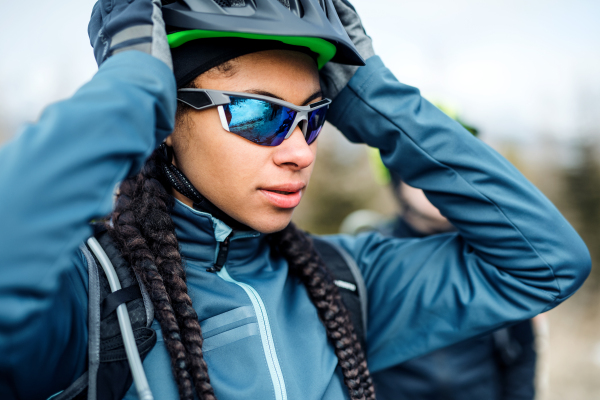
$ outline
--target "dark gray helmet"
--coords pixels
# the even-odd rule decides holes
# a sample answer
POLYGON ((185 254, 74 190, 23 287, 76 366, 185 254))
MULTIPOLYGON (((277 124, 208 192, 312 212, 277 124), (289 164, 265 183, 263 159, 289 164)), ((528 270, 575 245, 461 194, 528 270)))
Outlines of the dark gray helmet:
POLYGON ((318 55, 317 61, 319 69, 330 60, 338 63, 354 65, 364 65, 364 61, 348 36, 338 17, 331 0, 179 0, 173 1, 163 0, 162 12, 167 28, 169 45, 174 48, 194 39, 221 37, 236 37, 263 40, 277 40, 290 45, 307 47, 318 55))

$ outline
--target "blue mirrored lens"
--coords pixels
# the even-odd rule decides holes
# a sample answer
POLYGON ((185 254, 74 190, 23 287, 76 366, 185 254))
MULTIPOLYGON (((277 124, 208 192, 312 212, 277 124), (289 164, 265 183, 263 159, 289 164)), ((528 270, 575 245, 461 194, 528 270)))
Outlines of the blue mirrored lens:
POLYGON ((319 134, 325 122, 327 110, 327 107, 323 107, 309 113, 308 118, 308 124, 306 136, 306 140, 308 144, 310 144, 315 141, 319 134))
POLYGON ((223 106, 227 119, 230 132, 234 133, 260 145, 276 146, 281 143, 287 134, 296 116, 297 112, 288 108, 261 100, 230 96, 231 103, 223 106))

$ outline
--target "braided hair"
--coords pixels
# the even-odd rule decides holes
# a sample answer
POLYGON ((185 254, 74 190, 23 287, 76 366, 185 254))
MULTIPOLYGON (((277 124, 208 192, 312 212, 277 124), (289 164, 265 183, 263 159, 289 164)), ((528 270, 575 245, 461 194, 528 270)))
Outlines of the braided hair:
POLYGON ((202 336, 198 318, 187 291, 186 278, 175 232, 175 228, 169 212, 173 204, 173 199, 166 189, 157 169, 157 156, 156 151, 148 160, 138 175, 127 179, 121 184, 112 217, 112 225, 108 230, 124 255, 147 288, 155 310, 155 315, 161 327, 166 347, 170 356, 173 375, 177 384, 181 400, 193 400, 195 390, 200 399, 207 400, 215 399, 202 351, 202 336))

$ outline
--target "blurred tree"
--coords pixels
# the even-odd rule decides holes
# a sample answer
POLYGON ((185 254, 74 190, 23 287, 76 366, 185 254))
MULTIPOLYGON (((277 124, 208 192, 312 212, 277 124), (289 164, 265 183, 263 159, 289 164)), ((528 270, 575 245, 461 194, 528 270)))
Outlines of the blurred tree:
POLYGON ((11 137, 9 128, 8 130, 8 125, 7 121, 8 119, 6 116, 5 109, 1 100, 0 98, 0 146, 6 142, 11 137))
POLYGON ((2 146, 2 144, 8 140, 8 133, 7 133, 1 120, 0 121, 0 146, 2 146))

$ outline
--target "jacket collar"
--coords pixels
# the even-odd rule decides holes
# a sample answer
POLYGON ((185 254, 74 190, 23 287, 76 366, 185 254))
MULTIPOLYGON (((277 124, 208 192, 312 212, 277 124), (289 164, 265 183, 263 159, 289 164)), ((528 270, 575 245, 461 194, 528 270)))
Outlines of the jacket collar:
POLYGON ((196 210, 175 199, 171 213, 182 256, 187 259, 204 262, 214 262, 218 242, 222 242, 233 233, 230 239, 230 248, 228 256, 228 264, 234 265, 247 263, 257 256, 259 252, 264 250, 264 246, 268 246, 265 239, 265 235, 253 230, 249 231, 234 231, 225 223, 208 213, 196 210))

